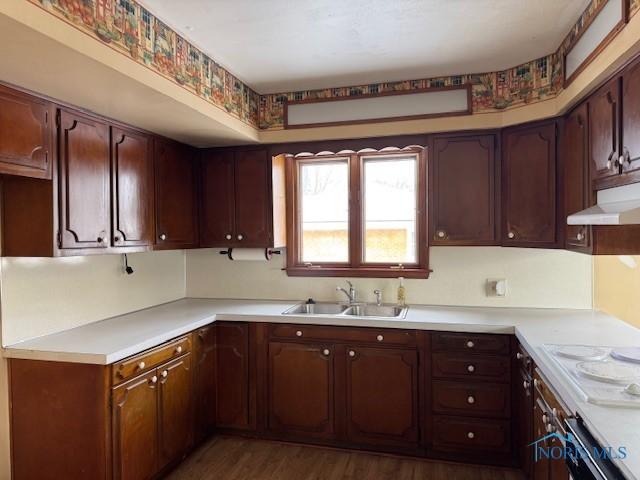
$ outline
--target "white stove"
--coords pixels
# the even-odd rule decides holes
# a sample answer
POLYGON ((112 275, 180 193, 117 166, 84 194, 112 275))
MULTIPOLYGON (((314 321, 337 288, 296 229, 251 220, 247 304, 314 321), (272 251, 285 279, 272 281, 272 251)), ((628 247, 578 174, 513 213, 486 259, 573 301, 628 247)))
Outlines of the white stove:
POLYGON ((569 381, 578 394, 582 396, 585 401, 598 405, 631 408, 640 408, 640 348, 628 348, 602 347, 582 345, 561 345, 545 344, 542 349, 569 381))

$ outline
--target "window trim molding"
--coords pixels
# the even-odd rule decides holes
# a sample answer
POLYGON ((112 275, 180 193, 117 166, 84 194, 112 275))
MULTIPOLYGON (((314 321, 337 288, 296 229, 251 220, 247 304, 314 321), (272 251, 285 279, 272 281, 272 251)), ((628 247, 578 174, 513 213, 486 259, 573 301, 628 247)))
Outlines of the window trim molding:
POLYGON ((295 155, 287 154, 285 171, 286 181, 287 252, 285 269, 288 276, 319 277, 422 278, 428 278, 430 272, 429 265, 428 224, 428 175, 427 148, 419 145, 411 145, 403 148, 389 147, 378 149, 365 148, 358 151, 344 150, 337 152, 322 151, 314 154, 306 152, 295 155), (363 182, 364 172, 363 165, 365 157, 402 155, 408 153, 417 155, 417 203, 416 222, 417 244, 417 263, 400 267, 398 264, 362 263, 362 238, 364 231, 362 205, 363 182), (337 263, 306 264, 300 261, 301 241, 297 207, 299 203, 299 161, 308 159, 321 161, 349 157, 349 264, 337 263))

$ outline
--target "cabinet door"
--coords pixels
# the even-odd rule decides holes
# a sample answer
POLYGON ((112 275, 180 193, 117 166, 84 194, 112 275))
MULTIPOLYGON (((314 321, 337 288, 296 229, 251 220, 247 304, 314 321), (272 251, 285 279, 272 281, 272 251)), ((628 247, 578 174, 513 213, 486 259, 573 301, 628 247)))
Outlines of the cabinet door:
POLYGON ((216 373, 218 385, 225 386, 216 390, 216 425, 222 428, 249 429, 251 425, 249 410, 249 331, 247 323, 227 322, 216 323, 217 344, 216 373))
POLYGON ((237 243, 235 231, 235 199, 234 176, 234 155, 232 151, 213 151, 206 154, 201 163, 201 192, 202 196, 200 216, 201 220, 201 246, 212 247, 225 247, 232 246, 237 243))
POLYGON ((268 420, 270 430, 308 437, 333 438, 335 433, 334 414, 334 352, 331 346, 273 342, 269 344, 268 363, 268 389, 269 393, 268 420))
POLYGON ((195 442, 199 443, 206 438, 208 434, 212 432, 215 426, 216 371, 216 328, 213 324, 196 331, 194 335, 194 354, 195 369, 194 376, 195 416, 195 442))
POLYGON ((503 185, 503 245, 508 246, 539 247, 552 247, 556 245, 556 122, 547 123, 509 129, 504 132, 503 185))
POLYGON ((138 132, 112 127, 112 180, 113 220, 112 241, 114 246, 130 246, 151 245, 153 241, 153 201, 154 197, 153 176, 152 144, 149 136, 138 132))
POLYGON ((157 372, 154 370, 113 389, 112 395, 113 449, 113 464, 114 480, 143 480, 152 478, 158 470, 158 431, 157 372))
POLYGON ((178 459, 187 452, 193 442, 193 393, 192 386, 193 374, 191 368, 191 354, 187 354, 157 369, 159 380, 159 422, 159 468, 163 468, 173 461, 178 459))
POLYGON ((348 347, 346 351, 347 358, 346 375, 346 397, 347 435, 349 440, 357 444, 366 444, 376 446, 415 446, 418 441, 418 363, 416 351, 405 349, 389 349, 365 347, 348 347))
POLYGON ((618 153, 618 135, 619 129, 618 125, 619 105, 619 78, 617 76, 595 93, 588 101, 589 109, 589 125, 590 159, 591 177, 597 185, 603 185, 608 178, 618 175, 620 170, 617 163, 618 153))
MULTIPOLYGON (((569 215, 580 211, 592 205, 592 189, 589 175, 588 146, 588 113, 587 104, 583 103, 566 118, 564 126, 562 152, 563 150, 565 172, 564 181, 565 213, 569 215)), ((580 250, 587 249, 590 244, 590 227, 583 225, 566 225, 566 233, 565 240, 567 248, 580 250)))
POLYGON ((0 173, 7 174, 12 174, 37 178, 51 178, 51 136, 52 108, 50 103, 0 85, 0 173))
POLYGON ((622 95, 621 99, 622 111, 622 124, 621 133, 623 162, 622 169, 626 174, 640 170, 640 62, 637 62, 625 70, 622 79, 622 95))
POLYGON ((91 117, 67 110, 61 110, 59 124, 60 207, 59 211, 60 229, 60 247, 64 249, 89 248, 105 248, 109 246, 110 216, 110 178, 109 127, 91 117))
POLYGON ((235 155, 235 216, 236 226, 235 233, 238 246, 247 247, 267 247, 272 246, 272 217, 271 184, 270 167, 271 163, 266 150, 251 150, 249 151, 238 151, 235 155))
POLYGON ((196 174, 196 166, 191 149, 185 145, 161 138, 156 138, 155 143, 156 222, 156 248, 192 248, 198 245, 198 237, 196 174))
POLYGON ((480 136, 463 136, 441 137, 435 139, 432 152, 432 206, 431 243, 435 245, 494 245, 498 240, 496 217, 496 194, 495 181, 496 175, 495 138, 492 134, 480 136))

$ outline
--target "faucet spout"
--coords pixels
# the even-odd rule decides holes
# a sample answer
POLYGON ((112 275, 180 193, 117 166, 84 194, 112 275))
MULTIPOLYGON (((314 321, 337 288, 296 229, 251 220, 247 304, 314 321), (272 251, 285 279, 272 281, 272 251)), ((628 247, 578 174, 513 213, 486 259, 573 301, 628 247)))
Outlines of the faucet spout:
POLYGON ((345 295, 348 299, 350 305, 355 303, 356 301, 356 290, 354 286, 351 282, 347 280, 347 282, 349 286, 348 292, 345 288, 341 287, 336 287, 336 291, 344 293, 345 295))

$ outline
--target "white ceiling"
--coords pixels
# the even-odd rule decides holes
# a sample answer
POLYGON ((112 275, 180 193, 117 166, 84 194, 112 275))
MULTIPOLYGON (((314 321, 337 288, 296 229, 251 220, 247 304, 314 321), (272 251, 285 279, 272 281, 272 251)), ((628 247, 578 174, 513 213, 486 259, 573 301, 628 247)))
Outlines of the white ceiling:
POLYGON ((590 1, 588 0, 234 0, 141 0, 148 9, 260 93, 270 93, 469 73, 477 73, 505 69, 553 52, 590 1))

